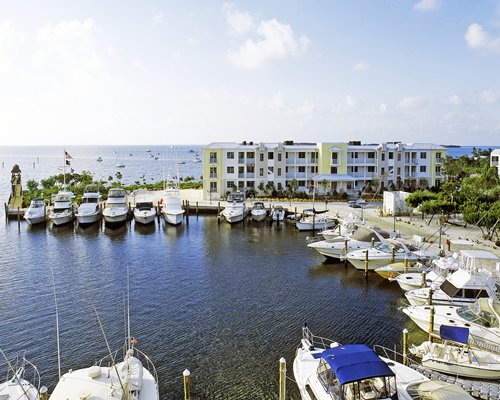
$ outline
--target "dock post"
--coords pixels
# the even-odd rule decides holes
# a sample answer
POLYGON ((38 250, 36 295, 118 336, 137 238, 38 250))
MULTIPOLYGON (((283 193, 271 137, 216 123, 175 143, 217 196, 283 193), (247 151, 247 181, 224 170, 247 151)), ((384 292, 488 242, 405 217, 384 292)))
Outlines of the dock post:
POLYGON ((422 273, 421 287, 424 288, 426 284, 426 273, 424 270, 422 273))
POLYGON ((196 217, 198 218, 199 209, 198 205, 198 201, 196 201, 196 217))
POLYGON ((157 209, 157 220, 159 224, 160 222, 161 210, 160 203, 158 200, 157 209))
POLYGON ((220 202, 219 200, 217 207, 217 214, 220 214, 220 202))
POLYGON ((40 392, 40 400, 47 400, 48 398, 48 390, 46 386, 42 386, 40 389, 39 394, 40 392))
POLYGON ((392 247, 391 256, 391 262, 394 263, 395 261, 395 247, 392 247))
POLYGON ((313 237, 315 233, 315 214, 313 210, 313 219, 312 217, 313 221, 313 237))
POLYGON ((431 306, 432 306, 432 300, 433 292, 432 287, 429 287, 428 298, 428 305, 431 306))
POLYGON ((434 315, 435 311, 433 306, 431 306, 430 308, 430 312, 429 329, 429 341, 432 342, 434 327, 434 315))
POLYGON ((347 237, 344 241, 344 267, 347 268, 347 260, 346 256, 348 251, 348 241, 347 237))
POLYGON ((279 370, 279 400, 285 400, 286 396, 286 362, 285 358, 281 357, 279 361, 280 365, 279 370))
POLYGON ((20 209, 21 208, 17 207, 17 217, 18 225, 20 225, 20 215, 21 215, 20 213, 20 209))
POLYGON ((368 280, 368 267, 369 263, 368 250, 365 250, 365 279, 368 280))
POLYGON ((189 224, 190 207, 190 205, 189 200, 186 200, 186 223, 189 224))
POLYGON ((407 365, 407 360, 408 342, 408 329, 405 328, 403 331, 403 365, 407 365))
POLYGON ((297 206, 295 206, 294 211, 294 219, 296 219, 297 211, 297 206))
POLYGON ((338 225, 339 235, 341 235, 341 225, 343 225, 339 223, 338 225))
POLYGON ((408 257, 405 257, 404 262, 404 273, 408 272, 407 271, 409 260, 408 262, 408 257))
POLYGON ((6 203, 4 203, 5 219, 7 222, 8 218, 8 208, 6 203))
POLYGON ((187 369, 183 371, 183 375, 184 391, 184 400, 190 400, 190 371, 187 369))
POLYGON ((372 236, 371 243, 371 248, 374 248, 375 242, 375 240, 372 236))

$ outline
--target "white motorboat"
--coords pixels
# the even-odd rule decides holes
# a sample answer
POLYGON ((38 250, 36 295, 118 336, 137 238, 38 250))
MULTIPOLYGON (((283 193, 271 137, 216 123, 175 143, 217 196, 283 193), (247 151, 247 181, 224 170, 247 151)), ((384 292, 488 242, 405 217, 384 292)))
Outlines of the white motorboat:
POLYGON ((173 225, 178 225, 182 223, 185 211, 182 208, 182 201, 180 196, 180 192, 178 187, 168 187, 165 192, 165 198, 164 203, 162 209, 162 214, 166 223, 173 225))
MULTIPOLYGON (((7 374, 5 382, 0 382, 0 399, 5 400, 13 400, 17 399, 22 400, 39 400, 41 392, 47 394, 47 387, 40 387, 40 376, 37 368, 22 355, 14 361, 8 361, 7 366, 7 374)), ((9 360, 8 359, 0 348, 0 352, 5 360, 9 360)))
POLYGON ((440 326, 440 338, 445 342, 441 343, 434 343, 430 341, 426 341, 418 346, 413 346, 409 349, 411 353, 415 355, 421 359, 422 366, 429 369, 455 376, 483 379, 500 379, 500 355, 484 350, 474 349, 467 345, 468 341, 469 329, 444 325, 440 326))
POLYGON ((60 226, 72 222, 75 216, 74 209, 73 199, 75 196, 72 192, 66 191, 61 191, 56 194, 52 196, 53 208, 49 214, 49 218, 55 226, 60 226))
POLYGON ((337 225, 338 221, 337 219, 324 214, 327 210, 319 212, 313 209, 311 210, 305 210, 305 215, 296 222, 296 226, 299 231, 306 231, 321 230, 330 229, 337 225))
POLYGON ((402 274, 409 273, 416 273, 418 274, 429 269, 421 262, 410 263, 410 262, 401 261, 399 262, 391 263, 387 265, 375 269, 375 272, 380 276, 385 279, 390 279, 394 280, 398 276, 402 274))
POLYGON ((197 152, 196 155, 194 159, 193 160, 194 163, 201 163, 202 161, 202 160, 199 156, 197 152))
POLYGON ((314 249, 327 258, 339 259, 351 251, 371 248, 372 243, 378 243, 384 240, 383 234, 369 228, 361 227, 355 231, 352 235, 341 240, 330 242, 326 240, 310 243, 307 246, 314 249))
POLYGON ((125 223, 129 215, 129 208, 127 194, 123 188, 118 187, 109 189, 108 194, 108 198, 106 202, 106 205, 103 211, 103 216, 106 224, 116 225, 125 223))
POLYGON ((149 224, 154 222, 156 217, 156 210, 153 201, 152 195, 148 193, 141 193, 136 195, 135 199, 134 216, 134 220, 138 223, 145 225, 149 224))
POLYGON ((251 216, 252 220, 257 221, 264 221, 267 216, 267 211, 265 207, 263 202, 254 202, 251 211, 251 216))
POLYGON ((24 215, 24 219, 31 225, 39 224, 41 223, 45 223, 47 219, 47 210, 44 199, 39 198, 35 198, 31 200, 30 205, 26 211, 24 215))
POLYGON ((372 270, 388 264, 394 262, 407 260, 409 262, 417 262, 418 256, 411 252, 409 248, 403 243, 399 241, 391 239, 387 239, 382 242, 377 243, 373 248, 362 250, 357 250, 347 253, 345 257, 355 268, 361 270, 365 269, 366 257, 368 252, 368 269, 372 270))
MULTIPOLYGON (((483 298, 477 300, 474 304, 462 307, 450 306, 433 306, 434 312, 434 318, 433 331, 438 335, 441 325, 447 325, 459 327, 465 327, 469 329, 469 343, 490 350, 495 349, 495 352, 500 353, 500 328, 499 324, 500 302, 497 300, 489 298, 483 298)), ((430 306, 412 306, 401 309, 408 316, 423 330, 429 332, 430 316, 430 306)))
POLYGON ((83 226, 92 224, 100 220, 102 212, 102 197, 99 192, 97 186, 93 185, 90 185, 86 187, 79 206, 75 215, 79 224, 79 225, 83 226))
POLYGON ((285 218, 285 210, 282 206, 278 205, 276 205, 272 208, 271 213, 271 217, 272 221, 282 222, 285 218))
POLYGON ((227 204, 221 214, 226 220, 228 222, 232 224, 240 222, 244 220, 248 213, 248 208, 246 207, 245 194, 241 192, 235 192, 228 195, 227 200, 227 204))
POLYGON ((341 220, 337 226, 333 229, 326 229, 320 232, 324 239, 329 242, 344 241, 346 237, 348 237, 354 232, 362 225, 362 221, 357 215, 350 213, 347 218, 341 220))
POLYGON ((351 399, 355 400, 368 399, 412 399, 408 392, 409 387, 414 388, 422 382, 429 382, 428 378, 411 368, 387 358, 380 357, 373 349, 363 344, 342 345, 331 340, 314 336, 305 325, 303 329, 303 337, 297 350, 293 365, 294 375, 302 400, 338 400, 351 399))

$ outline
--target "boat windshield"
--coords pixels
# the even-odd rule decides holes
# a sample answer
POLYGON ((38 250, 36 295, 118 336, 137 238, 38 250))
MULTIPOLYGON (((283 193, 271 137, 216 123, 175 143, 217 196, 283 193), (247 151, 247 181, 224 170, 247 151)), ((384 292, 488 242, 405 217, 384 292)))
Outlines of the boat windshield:
POLYGON ((376 249, 382 252, 388 253, 392 253, 392 248, 387 243, 381 242, 375 244, 375 249, 376 249))
POLYGON ((141 203, 137 203, 136 206, 137 209, 142 210, 149 209, 154 207, 152 202, 139 202, 141 203))
POLYGON ((348 400, 377 399, 397 398, 397 393, 396 380, 394 376, 390 377, 377 377, 353 382, 343 385, 342 392, 343 394, 342 399, 348 400))
POLYGON ((98 203, 98 198, 96 197, 84 197, 82 198, 83 202, 84 203, 98 203))
POLYGON ((232 193, 228 195, 227 200, 229 202, 243 202, 245 199, 245 195, 242 193, 232 193))
POLYGON ((478 303, 474 303, 474 304, 468 307, 464 307, 457 310, 457 314, 462 318, 466 320, 488 328, 493 327, 498 328, 499 326, 498 320, 494 314, 490 311, 482 309, 482 308, 477 306, 478 303))

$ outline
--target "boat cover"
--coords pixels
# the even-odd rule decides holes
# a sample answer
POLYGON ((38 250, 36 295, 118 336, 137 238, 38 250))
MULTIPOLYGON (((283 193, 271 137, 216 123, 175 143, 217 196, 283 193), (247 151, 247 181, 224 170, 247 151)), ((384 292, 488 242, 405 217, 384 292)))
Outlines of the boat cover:
POLYGON ((463 389, 456 385, 447 383, 441 381, 431 380, 429 381, 425 381, 418 385, 418 393, 421 397, 420 398, 424 400, 470 400, 474 398, 469 395, 463 389))
POLYGON ((440 325, 440 335, 441 339, 446 340, 450 340, 461 343, 466 344, 468 341, 469 329, 465 327, 460 327, 444 325, 440 325))
POLYGON ((322 357, 329 365, 335 373, 340 383, 344 384, 352 382, 376 377, 391 376, 395 375, 385 362, 380 359, 373 349, 363 344, 350 344, 336 347, 326 350, 322 353, 322 357))

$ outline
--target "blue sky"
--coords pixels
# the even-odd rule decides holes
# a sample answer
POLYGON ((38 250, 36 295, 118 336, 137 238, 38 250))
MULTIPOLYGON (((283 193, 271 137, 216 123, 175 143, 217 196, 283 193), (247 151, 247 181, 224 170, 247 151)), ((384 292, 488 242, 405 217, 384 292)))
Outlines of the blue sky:
POLYGON ((260 141, 336 141, 359 140, 364 142, 399 141, 450 144, 499 145, 500 129, 500 0, 481 0, 275 1, 219 2, 197 1, 78 1, 0 1, 0 128, 2 144, 181 144, 247 140, 260 141))

